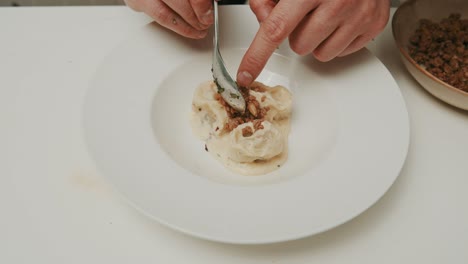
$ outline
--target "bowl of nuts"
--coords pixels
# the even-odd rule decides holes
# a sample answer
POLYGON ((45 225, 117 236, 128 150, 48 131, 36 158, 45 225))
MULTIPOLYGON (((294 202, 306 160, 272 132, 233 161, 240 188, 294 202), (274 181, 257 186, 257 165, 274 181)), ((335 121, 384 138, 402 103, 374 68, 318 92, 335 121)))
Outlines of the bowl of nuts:
POLYGON ((414 78, 431 94, 445 102, 462 109, 468 110, 468 0, 408 0, 399 7, 393 17, 392 24, 393 35, 400 53, 403 63, 414 78))

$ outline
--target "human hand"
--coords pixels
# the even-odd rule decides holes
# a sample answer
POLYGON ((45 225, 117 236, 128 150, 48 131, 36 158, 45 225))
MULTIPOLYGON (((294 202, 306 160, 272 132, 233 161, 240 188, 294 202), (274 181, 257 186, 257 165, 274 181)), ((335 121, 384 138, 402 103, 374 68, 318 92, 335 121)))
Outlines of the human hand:
POLYGON ((205 37, 207 34, 207 29, 212 25, 214 20, 213 15, 212 0, 125 0, 125 3, 131 8, 136 11, 145 13, 154 19, 159 24, 183 36, 190 38, 199 39, 205 37))
POLYGON ((260 28, 240 64, 237 75, 237 82, 242 86, 248 86, 261 72, 269 58, 282 41, 289 37, 290 48, 299 55, 306 55, 312 53, 315 58, 321 61, 328 61, 336 57, 340 57, 356 52, 383 30, 388 21, 390 5, 389 0, 267 0, 250 0, 250 6, 260 23, 260 28))

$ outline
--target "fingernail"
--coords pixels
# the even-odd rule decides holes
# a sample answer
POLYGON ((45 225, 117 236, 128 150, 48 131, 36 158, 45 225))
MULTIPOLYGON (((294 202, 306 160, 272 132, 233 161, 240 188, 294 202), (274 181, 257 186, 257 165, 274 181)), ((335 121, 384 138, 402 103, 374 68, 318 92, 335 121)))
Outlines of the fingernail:
POLYGON ((205 24, 206 25, 207 25, 211 24, 213 19, 213 14, 212 16, 213 10, 211 9, 209 9, 206 13, 202 15, 200 19, 201 19, 201 22, 205 24))
POLYGON ((247 71, 243 71, 238 73, 237 78, 238 83, 242 86, 247 86, 251 84, 253 80, 253 79, 252 75, 248 72, 247 71))

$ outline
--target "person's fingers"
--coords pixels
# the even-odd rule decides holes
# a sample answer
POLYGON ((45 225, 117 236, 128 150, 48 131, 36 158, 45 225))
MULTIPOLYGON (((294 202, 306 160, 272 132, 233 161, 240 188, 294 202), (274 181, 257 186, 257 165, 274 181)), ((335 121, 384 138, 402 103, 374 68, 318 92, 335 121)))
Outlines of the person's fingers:
POLYGON ((189 1, 194 12, 199 21, 203 24, 207 26, 211 25, 214 21, 213 12, 213 8, 212 1, 210 0, 189 0, 189 1))
POLYGON ((368 35, 362 35, 360 36, 359 36, 350 43, 347 48, 337 55, 337 57, 343 57, 353 53, 363 48, 368 42, 372 40, 372 37, 368 35))
POLYGON ((310 53, 313 51, 336 30, 339 25, 338 16, 330 17, 330 13, 327 9, 327 6, 322 4, 317 7, 305 17, 289 37, 290 48, 299 55, 305 55, 310 53))
POLYGON ((385 10, 379 17, 366 32, 354 39, 348 46, 348 47, 339 54, 338 57, 342 57, 348 55, 357 51, 361 49, 370 41, 374 38, 381 32, 383 31, 388 21, 389 17, 389 12, 387 12, 385 8, 381 10, 385 10))
POLYGON ((237 75, 237 81, 240 86, 249 86, 258 76, 264 67, 269 58, 282 41, 287 38, 292 31, 311 8, 315 1, 305 0, 281 0, 266 19, 260 24, 260 27, 253 41, 241 61, 237 75))
POLYGON ((167 0, 162 0, 164 3, 180 16, 190 25, 196 29, 200 30, 204 30, 208 28, 208 26, 200 22, 193 9, 189 0, 179 0, 175 1, 167 0))
POLYGON ((165 27, 183 36, 190 38, 199 39, 205 37, 207 34, 207 30, 198 30, 193 27, 186 22, 180 15, 175 12, 168 6, 160 0, 150 0, 145 2, 144 11, 146 13, 153 18, 156 22, 165 27))
POLYGON ((312 52, 315 58, 321 61, 325 62, 330 60, 336 57, 344 51, 357 36, 356 35, 355 30, 348 25, 344 25, 340 27, 334 32, 325 40, 312 52))
POLYGON ((142 1, 145 1, 143 0, 124 0, 125 4, 132 9, 137 12, 141 12, 143 11, 142 6, 143 6, 142 1))
POLYGON ((278 0, 250 0, 249 3, 251 9, 256 16, 258 21, 261 22, 265 20, 271 12, 278 2, 278 0))
POLYGON ((388 22, 389 18, 389 9, 390 5, 388 1, 378 1, 376 6, 375 6, 363 14, 361 17, 366 17, 372 14, 374 15, 374 19, 370 19, 366 24, 365 31, 362 31, 360 35, 355 38, 348 46, 348 47, 339 54, 338 57, 342 57, 348 55, 357 51, 363 48, 364 46, 381 32, 383 31, 388 22))

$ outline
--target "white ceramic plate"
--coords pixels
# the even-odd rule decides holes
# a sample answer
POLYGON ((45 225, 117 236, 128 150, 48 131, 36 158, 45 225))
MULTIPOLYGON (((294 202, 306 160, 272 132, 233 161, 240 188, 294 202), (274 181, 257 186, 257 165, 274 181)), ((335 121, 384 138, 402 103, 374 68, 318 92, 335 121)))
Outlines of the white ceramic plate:
MULTIPOLYGON (((203 143, 192 134, 189 122, 192 94, 198 84, 211 78, 211 39, 192 41, 181 38, 153 24, 144 28, 117 47, 103 62, 92 81, 84 106, 84 130, 89 149, 100 170, 131 204, 147 215, 170 227, 201 238, 231 243, 253 244, 277 242, 300 238, 319 233, 346 222, 366 210, 386 192, 398 176, 405 159, 409 142, 409 122, 404 102, 395 81, 381 62, 366 51, 328 63, 321 63, 309 58, 299 58, 293 55, 286 44, 279 48, 258 80, 270 85, 282 84, 293 92, 294 103, 288 162, 276 172, 264 176, 250 177, 232 174, 205 152, 203 143)), ((257 23, 247 6, 231 7, 221 8, 221 51, 233 74, 257 27, 257 23)))

